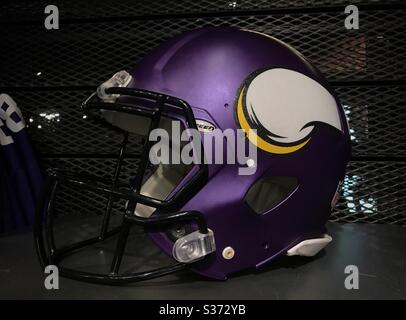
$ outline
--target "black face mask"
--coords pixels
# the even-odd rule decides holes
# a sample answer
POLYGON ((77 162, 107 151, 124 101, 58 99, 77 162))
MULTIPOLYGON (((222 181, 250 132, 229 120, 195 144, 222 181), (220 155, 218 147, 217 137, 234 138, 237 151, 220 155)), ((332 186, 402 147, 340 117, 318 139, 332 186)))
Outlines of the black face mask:
MULTIPOLYGON (((180 208, 202 187, 207 180, 208 174, 208 166, 201 160, 197 172, 170 199, 164 200, 157 199, 141 194, 141 187, 149 162, 149 153, 152 143, 146 138, 142 151, 137 173, 135 177, 130 184, 124 185, 118 181, 129 135, 128 131, 116 127, 97 116, 95 112, 106 111, 112 111, 145 117, 150 119, 148 133, 158 127, 164 108, 176 109, 184 118, 189 128, 197 129, 196 122, 190 105, 181 99, 148 91, 123 87, 111 87, 102 89, 104 95, 130 97, 144 102, 149 107, 141 107, 142 103, 135 104, 111 101, 107 102, 99 97, 95 91, 82 105, 84 113, 96 121, 101 121, 105 125, 117 130, 123 134, 123 138, 116 162, 113 179, 109 180, 92 177, 81 174, 71 174, 54 169, 48 170, 48 176, 41 200, 37 207, 34 234, 37 251, 41 265, 44 269, 48 265, 57 265, 61 276, 81 280, 100 283, 115 284, 144 280, 158 277, 181 270, 190 265, 190 263, 177 263, 167 267, 136 273, 119 273, 120 266, 131 227, 137 225, 147 228, 163 228, 170 233, 169 238, 178 239, 182 236, 182 232, 189 235, 193 224, 202 237, 212 237, 202 214, 195 211, 178 212, 180 208), (78 190, 89 191, 106 196, 108 200, 106 206, 99 235, 92 238, 58 248, 55 244, 54 233, 53 212, 56 196, 61 185, 68 185, 78 190), (67 268, 60 265, 62 260, 77 250, 105 240, 115 235, 119 235, 109 274, 96 274, 67 268), (110 218, 112 210, 113 202, 120 199, 126 201, 126 205, 121 216, 122 220, 119 226, 109 230, 110 218), (146 218, 133 214, 138 203, 143 205, 158 209, 164 213, 146 218)), ((203 147, 199 146, 203 158, 203 147)), ((211 241, 206 241, 209 246, 211 241)))

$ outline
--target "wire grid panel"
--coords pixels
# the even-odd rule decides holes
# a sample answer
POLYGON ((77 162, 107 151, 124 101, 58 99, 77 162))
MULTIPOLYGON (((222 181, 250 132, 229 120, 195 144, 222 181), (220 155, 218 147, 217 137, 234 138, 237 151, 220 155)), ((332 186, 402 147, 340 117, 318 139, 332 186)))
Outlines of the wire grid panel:
POLYGON ((216 26, 227 25, 254 30, 275 36, 296 48, 314 63, 331 81, 356 80, 397 80, 406 78, 406 66, 403 62, 406 55, 406 10, 369 10, 361 13, 362 24, 360 30, 349 31, 344 28, 345 12, 326 12, 214 17, 190 18, 168 18, 139 21, 118 21, 83 23, 68 23, 61 26, 60 30, 46 30, 42 24, 4 25, 0 31, 3 50, 0 51, 0 63, 3 70, 0 82, 0 86, 92 86, 101 83, 119 70, 132 68, 144 55, 161 42, 181 32, 204 26, 216 26))
POLYGON ((400 157, 406 155, 406 87, 398 86, 387 86, 383 87, 373 86, 364 86, 362 87, 337 87, 336 91, 341 100, 344 109, 349 123, 351 135, 352 151, 353 156, 370 156, 391 157, 395 156, 400 157))
POLYGON ((352 161, 349 165, 344 183, 342 189, 340 200, 332 214, 331 220, 335 221, 376 223, 395 224, 406 226, 406 164, 403 162, 392 161, 388 162, 376 162, 352 161))
MULTIPOLYGON (((267 0, 203 0, 199 1, 187 0, 179 0, 175 1, 161 0, 138 1, 128 0, 106 0, 102 1, 98 0, 89 0, 81 2, 68 2, 61 0, 56 0, 51 2, 58 7, 62 19, 95 18, 117 17, 140 16, 142 17, 154 15, 193 14, 201 14, 215 12, 219 15, 222 13, 238 12, 250 10, 266 10, 290 8, 309 8, 326 7, 326 10, 333 6, 340 6, 344 7, 349 4, 348 0, 275 0, 271 1, 267 0)), ((0 4, 0 10, 3 14, 3 21, 32 21, 44 19, 44 8, 51 3, 48 1, 32 1, 25 0, 21 1, 5 1, 0 4)), ((402 3, 400 0, 353 0, 350 4, 357 5, 382 5, 402 3)))

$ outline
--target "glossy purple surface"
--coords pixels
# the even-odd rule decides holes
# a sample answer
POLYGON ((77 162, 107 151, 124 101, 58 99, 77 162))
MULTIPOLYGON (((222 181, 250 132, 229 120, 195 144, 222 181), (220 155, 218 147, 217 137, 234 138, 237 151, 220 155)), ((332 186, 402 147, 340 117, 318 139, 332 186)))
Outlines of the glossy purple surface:
MULTIPOLYGON (((254 175, 238 176, 238 165, 209 165, 209 182, 181 209, 201 211, 205 216, 210 229, 214 232, 217 251, 193 266, 196 271, 207 276, 224 280, 229 274, 251 267, 258 267, 281 254, 285 254, 288 249, 304 239, 325 233, 325 224, 330 214, 330 205, 339 181, 343 179, 346 164, 350 155, 350 147, 348 129, 342 110, 339 106, 344 133, 327 126, 315 126, 310 143, 297 152, 284 155, 271 154, 258 150, 258 169, 254 175), (299 187, 288 199, 264 215, 255 214, 244 201, 244 196, 252 184, 261 176, 293 176, 299 179, 299 187), (226 260, 222 257, 222 250, 231 245, 235 251, 234 259, 226 260)), ((331 91, 323 77, 303 57, 290 47, 275 39, 259 34, 226 27, 200 29, 175 37, 156 48, 139 63, 131 72, 135 80, 133 86, 140 88, 164 93, 186 100, 193 108, 196 118, 214 122, 221 129, 231 128, 237 129, 233 107, 238 89, 249 74, 261 68, 269 66, 288 68, 302 73, 318 81, 331 91)), ((168 255, 172 255, 172 243, 164 234, 156 233, 151 235, 153 239, 168 255)))

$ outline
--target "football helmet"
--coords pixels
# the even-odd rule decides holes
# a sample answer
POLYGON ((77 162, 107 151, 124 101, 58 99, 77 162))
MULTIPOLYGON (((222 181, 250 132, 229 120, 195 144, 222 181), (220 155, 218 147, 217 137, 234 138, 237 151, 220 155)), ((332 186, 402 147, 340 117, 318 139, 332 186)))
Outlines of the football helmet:
MULTIPOLYGON (((140 61, 134 69, 117 73, 97 89, 82 105, 85 114, 124 134, 112 180, 96 179, 50 169, 42 201, 38 205, 35 229, 35 241, 41 265, 57 265, 62 276, 93 282, 120 284, 126 282, 149 279, 187 268, 210 278, 225 279, 232 274, 248 268, 259 268, 280 256, 295 255, 314 256, 333 239, 327 234, 325 225, 336 202, 350 156, 350 135, 344 112, 338 98, 319 71, 297 51, 283 42, 263 33, 228 27, 206 27, 175 36, 154 49, 140 61), (58 189, 63 184, 105 195, 108 199, 99 235, 58 249, 53 237, 53 209, 58 189), (155 128, 163 128, 169 132, 174 129, 173 122, 179 123, 182 130, 197 129, 201 139, 190 139, 192 151, 202 161, 194 163, 175 165, 171 163, 151 166, 150 152, 154 145, 151 139, 145 139, 135 175, 126 185, 118 181, 129 134, 138 134, 148 137, 155 128), (135 225, 143 226, 157 247, 174 260, 173 265, 143 272, 120 272, 120 264, 125 253, 130 229, 135 225), (216 129, 244 132, 244 143, 257 149, 256 159, 249 159, 244 163, 211 163, 206 161, 207 151, 203 145, 216 129), (109 239, 117 235, 117 242, 109 273, 93 273, 63 266, 62 261, 75 250, 109 239), (109 226, 114 201, 122 200, 119 226, 113 228, 109 226), (250 174, 241 174, 239 168, 254 168, 250 174)), ((183 143, 172 139, 169 151, 176 158, 175 145, 183 143)), ((226 151, 230 144, 225 144, 222 151, 226 151)))

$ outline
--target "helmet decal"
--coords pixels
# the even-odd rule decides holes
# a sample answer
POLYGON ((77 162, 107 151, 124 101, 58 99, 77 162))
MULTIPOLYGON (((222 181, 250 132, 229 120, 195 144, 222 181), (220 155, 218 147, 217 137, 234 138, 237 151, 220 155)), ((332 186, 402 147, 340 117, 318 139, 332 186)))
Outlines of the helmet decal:
POLYGON ((259 148, 269 153, 286 154, 301 150, 311 139, 312 132, 316 124, 326 124, 342 132, 341 123, 336 101, 329 91, 316 81, 301 73, 289 69, 279 68, 267 68, 249 76, 240 89, 237 97, 235 110, 237 123, 247 134, 250 129, 256 130, 256 144, 253 134, 248 135, 248 139, 259 148))

